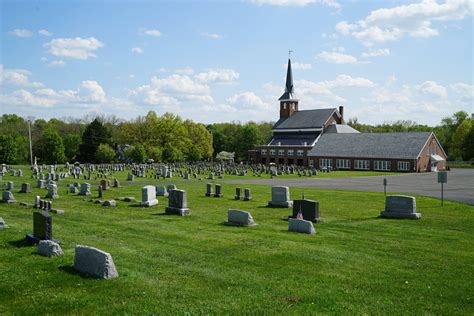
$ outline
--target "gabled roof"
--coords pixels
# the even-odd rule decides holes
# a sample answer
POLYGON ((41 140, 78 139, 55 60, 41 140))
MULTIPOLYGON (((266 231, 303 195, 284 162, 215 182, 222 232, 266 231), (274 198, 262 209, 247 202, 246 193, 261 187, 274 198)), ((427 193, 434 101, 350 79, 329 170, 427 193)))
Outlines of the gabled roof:
POLYGON ((324 131, 327 133, 361 133, 350 126, 345 124, 332 124, 324 131))
POLYGON ((396 159, 416 159, 432 134, 431 132, 409 132, 405 133, 344 133, 340 134, 336 133, 324 133, 310 152, 308 152, 308 156, 324 157, 371 158, 396 159))
POLYGON ((297 129, 318 128, 322 128, 331 116, 336 110, 335 108, 329 108, 327 109, 301 110, 293 113, 290 117, 286 118, 282 118, 275 123, 272 129, 297 129))

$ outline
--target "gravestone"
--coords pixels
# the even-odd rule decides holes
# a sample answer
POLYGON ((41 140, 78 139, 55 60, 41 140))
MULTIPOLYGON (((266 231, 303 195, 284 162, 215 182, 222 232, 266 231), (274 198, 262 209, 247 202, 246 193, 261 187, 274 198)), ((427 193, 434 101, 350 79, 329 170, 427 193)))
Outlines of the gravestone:
POLYGON ((98 187, 98 198, 102 198, 103 196, 103 188, 100 184, 98 187))
POLYGON ((34 204, 34 208, 39 208, 40 206, 41 199, 40 196, 36 196, 35 199, 34 204))
POLYGON ((251 199, 251 190, 249 188, 245 188, 244 191, 244 201, 250 201, 251 199))
POLYGON ((229 210, 228 211, 228 221, 223 223, 225 224, 223 225, 232 226, 252 226, 256 225, 254 222, 252 215, 248 212, 247 211, 235 210, 231 209, 229 210))
POLYGON ((156 196, 159 196, 168 197, 169 194, 168 193, 167 189, 163 186, 156 186, 156 196))
POLYGON ((168 206, 165 210, 166 214, 185 216, 190 214, 190 210, 187 206, 187 196, 186 191, 177 189, 171 191, 169 197, 168 206))
POLYGON ((156 190, 155 186, 149 185, 142 188, 142 199, 140 204, 141 206, 150 207, 156 205, 158 205, 158 201, 156 198, 156 190))
POLYGON ((79 195, 83 195, 87 196, 91 195, 90 186, 90 184, 88 183, 81 183, 80 188, 80 190, 79 195))
POLYGON ((20 193, 31 193, 32 191, 31 192, 31 187, 30 183, 23 183, 22 182, 21 187, 20 193))
POLYGON ((46 198, 59 198, 57 186, 56 184, 50 184, 48 187, 48 192, 46 196, 46 198))
POLYGON ((27 234, 26 237, 27 241, 35 244, 42 240, 52 240, 53 235, 52 232, 52 217, 45 211, 39 211, 33 213, 33 234, 27 234))
POLYGON ((79 192, 77 187, 73 185, 74 186, 69 186, 69 193, 77 194, 79 192))
POLYGON ((312 222, 301 219, 296 219, 290 218, 288 224, 288 230, 294 232, 304 233, 309 234, 315 234, 316 232, 315 230, 312 222))
POLYGON ((16 201, 14 197, 12 192, 8 191, 4 191, 2 194, 2 198, 1 202, 4 203, 16 203, 16 201))
POLYGON ((13 191, 14 189, 14 183, 12 181, 8 181, 6 185, 6 190, 9 191, 13 191))
POLYGON ((38 252, 40 255, 48 257, 59 256, 63 255, 63 252, 59 244, 51 240, 40 240, 38 244, 38 252))
POLYGON ((114 200, 107 200, 101 203, 103 204, 100 205, 107 207, 116 207, 116 201, 114 200))
POLYGON ((398 195, 393 195, 388 197, 387 195, 385 205, 385 210, 381 212, 380 217, 387 218, 413 219, 421 219, 421 213, 416 213, 416 201, 415 197, 406 196, 398 195))
POLYGON ((223 197, 222 191, 222 187, 221 184, 215 184, 215 190, 214 197, 223 197))
POLYGON ((304 220, 310 221, 314 223, 320 222, 321 221, 320 217, 319 208, 319 202, 310 200, 302 199, 304 200, 294 200, 293 203, 293 210, 292 215, 288 217, 291 218, 296 218, 301 209, 301 212, 304 220))
POLYGON ((275 207, 283 207, 287 208, 292 207, 293 203, 294 202, 290 200, 290 196, 289 189, 287 186, 273 186, 272 189, 272 200, 268 202, 268 206, 275 207))
POLYGON ((209 197, 212 196, 213 196, 213 194, 212 183, 207 183, 206 186, 206 191, 205 196, 209 197))
POLYGON ((46 181, 42 179, 38 180, 37 184, 37 188, 43 189, 43 187, 44 189, 46 185, 46 181))
POLYGON ((135 177, 133 174, 128 174, 127 181, 134 181, 135 177))
POLYGON ((8 226, 5 222, 3 218, 0 217, 0 229, 7 228, 8 226))
POLYGON ((240 200, 242 198, 241 193, 241 188, 237 187, 235 190, 235 195, 234 199, 236 200, 240 200))
POLYGON ((100 183, 101 188, 102 186, 102 190, 109 190, 111 189, 110 185, 110 181, 108 180, 101 180, 100 183))
POLYGON ((173 190, 177 189, 176 185, 172 184, 168 184, 170 185, 167 185, 167 189, 168 195, 172 189, 173 190))
POLYGON ((74 268, 76 271, 102 279, 111 279, 119 276, 118 275, 112 256, 108 253, 96 248, 87 246, 77 245, 75 249, 74 268))
POLYGON ((117 187, 115 188, 121 187, 120 182, 116 179, 114 179, 113 187, 117 187))

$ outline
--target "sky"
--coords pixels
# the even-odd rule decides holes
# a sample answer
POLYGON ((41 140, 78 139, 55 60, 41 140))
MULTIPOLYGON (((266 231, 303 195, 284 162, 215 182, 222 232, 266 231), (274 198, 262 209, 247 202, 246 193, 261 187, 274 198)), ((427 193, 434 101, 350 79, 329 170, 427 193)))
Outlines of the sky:
POLYGON ((152 110, 161 115, 167 111, 201 123, 240 121, 277 121, 279 114, 278 98, 284 91, 287 61, 291 50, 295 93, 301 110, 344 106, 345 119, 357 118, 359 122, 370 124, 408 120, 433 126, 440 123, 441 119, 461 110, 473 112, 474 95, 473 74, 473 22, 474 0, 377 1, 309 0, 178 1, 73 1, 16 1, 0 0, 0 112, 34 118, 80 118, 94 113, 126 119, 133 119, 152 110))

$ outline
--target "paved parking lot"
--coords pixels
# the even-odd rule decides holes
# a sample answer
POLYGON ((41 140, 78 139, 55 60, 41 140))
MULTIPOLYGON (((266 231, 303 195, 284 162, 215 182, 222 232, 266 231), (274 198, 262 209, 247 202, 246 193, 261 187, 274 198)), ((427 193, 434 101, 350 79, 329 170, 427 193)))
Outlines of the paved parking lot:
MULTIPOLYGON (((387 188, 387 192, 393 192, 407 194, 414 194, 440 198, 441 192, 441 185, 437 183, 437 173, 432 173, 405 174, 389 176, 349 177, 351 178, 326 178, 322 179, 314 178, 280 179, 233 180, 226 180, 225 183, 245 184, 286 185, 292 187, 321 188, 324 189, 349 190, 379 192, 383 192, 383 178, 387 178, 388 183, 387 188)), ((474 169, 452 169, 448 174, 448 182, 444 186, 444 195, 445 199, 465 203, 470 205, 474 205, 474 169)))

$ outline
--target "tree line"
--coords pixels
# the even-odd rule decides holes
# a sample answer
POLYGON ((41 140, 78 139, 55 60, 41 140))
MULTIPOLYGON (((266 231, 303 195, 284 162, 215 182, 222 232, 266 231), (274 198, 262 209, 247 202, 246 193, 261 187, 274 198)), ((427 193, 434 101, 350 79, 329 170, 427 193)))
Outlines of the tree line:
MULTIPOLYGON (((38 119, 31 123, 31 134, 33 153, 38 159, 38 163, 51 164, 77 161, 81 162, 104 163, 122 161, 142 163, 151 160, 158 162, 197 161, 216 159, 217 154, 224 152, 235 153, 234 157, 236 161, 246 161, 247 152, 255 146, 268 143, 271 139, 273 122, 249 122, 245 124, 238 122, 210 124, 206 125, 183 119, 169 112, 159 116, 152 110, 146 115, 129 121, 121 120, 113 116, 53 119, 48 120, 38 119)), ((350 119, 347 124, 362 132, 393 132, 434 131, 448 155, 448 160, 474 160, 474 115, 461 111, 443 119, 440 124, 434 127, 417 124, 411 121, 400 121, 375 125, 360 124, 357 119, 350 119)), ((14 114, 3 114, 0 119, 0 163, 15 164, 29 164, 29 145, 28 120, 14 114)))

